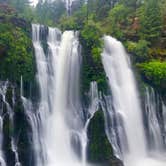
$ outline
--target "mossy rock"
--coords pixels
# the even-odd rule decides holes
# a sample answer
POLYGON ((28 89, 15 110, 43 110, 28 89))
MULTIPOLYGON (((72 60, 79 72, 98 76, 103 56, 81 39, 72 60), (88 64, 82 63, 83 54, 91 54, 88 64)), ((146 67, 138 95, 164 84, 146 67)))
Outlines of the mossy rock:
POLYGON ((88 137, 89 141, 88 148, 88 160, 92 163, 105 163, 109 162, 109 161, 113 155, 113 151, 112 147, 107 138, 105 131, 104 120, 104 116, 102 111, 100 110, 96 112, 94 116, 91 120, 88 129, 88 137))

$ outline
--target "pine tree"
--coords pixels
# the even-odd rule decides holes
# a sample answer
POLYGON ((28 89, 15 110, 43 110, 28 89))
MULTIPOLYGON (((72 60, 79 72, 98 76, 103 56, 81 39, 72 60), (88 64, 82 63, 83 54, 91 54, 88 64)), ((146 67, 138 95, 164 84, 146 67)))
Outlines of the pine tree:
POLYGON ((156 0, 147 0, 145 5, 144 12, 142 15, 141 22, 141 36, 142 38, 147 40, 151 42, 153 42, 157 40, 160 36, 161 32, 162 24, 161 16, 159 2, 156 0))

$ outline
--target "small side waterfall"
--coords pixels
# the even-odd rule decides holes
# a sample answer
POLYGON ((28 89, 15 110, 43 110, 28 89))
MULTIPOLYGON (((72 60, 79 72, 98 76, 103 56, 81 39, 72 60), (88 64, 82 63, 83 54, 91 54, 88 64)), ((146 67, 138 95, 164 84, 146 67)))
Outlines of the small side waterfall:
POLYGON ((104 112, 105 122, 105 130, 110 143, 111 143, 112 146, 114 151, 114 155, 118 158, 122 160, 123 160, 121 149, 120 147, 125 145, 121 145, 120 140, 118 139, 123 138, 125 143, 126 143, 126 140, 124 128, 122 124, 122 119, 120 114, 116 113, 116 111, 114 109, 112 102, 112 97, 110 96, 103 96, 105 97, 100 100, 103 112, 104 112))
MULTIPOLYGON (((124 48, 120 42, 113 38, 109 36, 104 36, 104 50, 102 54, 102 59, 105 71, 108 78, 109 83, 112 97, 106 99, 105 109, 105 113, 106 129, 108 137, 113 146, 115 153, 118 157, 122 158, 125 166, 164 166, 166 161, 164 155, 160 151, 163 145, 163 135, 160 133, 165 133, 161 130, 165 131, 165 127, 160 127, 160 120, 162 119, 157 112, 158 110, 157 104, 154 98, 155 95, 153 91, 146 90, 145 108, 146 114, 146 120, 150 137, 146 140, 145 129, 142 116, 143 112, 142 112, 139 99, 139 95, 137 89, 134 77, 129 58, 124 48), (151 150, 148 148, 147 143, 150 139, 152 146, 151 150), (154 153, 152 154, 152 148, 154 153), (110 117, 110 119, 107 118, 110 117)), ((162 114, 163 120, 165 117, 165 106, 162 101, 162 114)), ((163 121, 163 126, 165 125, 164 119, 163 121)))
POLYGON ((162 100, 162 109, 163 113, 162 111, 163 121, 163 128, 162 132, 165 134, 163 134, 164 136, 164 143, 166 148, 166 106, 164 102, 162 100))
POLYGON ((159 153, 161 153, 164 149, 164 144, 162 134, 160 123, 161 120, 160 115, 160 99, 158 95, 156 95, 153 89, 154 88, 146 88, 145 94, 146 92, 145 101, 146 119, 148 130, 148 135, 149 141, 148 141, 150 145, 149 145, 151 150, 156 151, 159 153))
POLYGON ((13 152, 14 156, 14 162, 15 166, 21 166, 21 163, 20 163, 18 154, 17 149, 17 143, 16 139, 14 135, 14 127, 15 129, 14 119, 15 111, 14 113, 15 99, 15 95, 14 88, 10 87, 12 90, 12 99, 11 103, 8 102, 6 98, 7 94, 7 91, 9 87, 9 82, 8 81, 4 82, 1 82, 0 85, 0 94, 2 102, 1 103, 2 105, 0 109, 1 109, 0 126, 0 157, 1 155, 0 161, 0 165, 5 166, 7 165, 5 161, 5 158, 2 150, 3 136, 4 136, 3 131, 3 121, 4 116, 8 116, 9 117, 8 121, 10 121, 5 123, 9 123, 12 129, 9 133, 10 142, 8 146, 10 147, 12 152, 13 152), (3 112, 5 108, 6 108, 6 112, 3 112))
POLYGON ((0 108, 0 165, 5 166, 6 166, 5 159, 4 158, 4 154, 2 149, 3 139, 3 109, 4 105, 3 104, 5 100, 6 90, 6 84, 4 85, 1 84, 0 87, 0 94, 2 99, 0 100, 2 100, 0 108))
POLYGON ((87 112, 88 117, 86 118, 84 128, 81 135, 80 139, 82 140, 82 158, 83 166, 86 166, 87 165, 86 161, 87 163, 87 149, 88 139, 87 134, 90 121, 93 117, 96 111, 98 110, 99 106, 99 97, 97 83, 94 81, 90 83, 89 97, 90 101, 90 102, 87 112))

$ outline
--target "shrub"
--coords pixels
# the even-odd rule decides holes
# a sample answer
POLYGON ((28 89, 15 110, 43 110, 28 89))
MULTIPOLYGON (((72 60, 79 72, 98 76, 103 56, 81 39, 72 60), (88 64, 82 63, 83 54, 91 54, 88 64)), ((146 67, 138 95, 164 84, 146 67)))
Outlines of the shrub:
POLYGON ((149 50, 148 46, 148 42, 145 40, 139 40, 138 43, 130 41, 129 41, 126 43, 127 49, 129 52, 130 54, 131 52, 134 56, 134 60, 137 62, 143 62, 147 60, 148 58, 148 50, 149 50))
POLYGON ((151 62, 139 64, 138 66, 143 76, 146 80, 147 81, 152 85, 159 89, 166 90, 166 61, 163 62, 159 61, 151 61, 151 62))

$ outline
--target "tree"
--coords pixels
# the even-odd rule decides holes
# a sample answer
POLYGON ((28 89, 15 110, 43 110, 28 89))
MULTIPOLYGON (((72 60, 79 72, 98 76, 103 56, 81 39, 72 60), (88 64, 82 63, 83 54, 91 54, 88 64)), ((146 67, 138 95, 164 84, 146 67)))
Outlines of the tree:
POLYGON ((128 25, 128 20, 130 12, 129 8, 127 8, 123 3, 121 4, 114 5, 116 6, 111 10, 110 9, 108 20, 110 24, 110 28, 111 32, 112 35, 117 37, 118 39, 122 40, 124 36, 123 27, 127 27, 128 25))
POLYGON ((126 6, 134 8, 136 11, 137 6, 143 1, 141 0, 122 0, 122 1, 126 6))
POLYGON ((36 9, 37 21, 41 23, 49 25, 54 25, 52 24, 58 23, 58 22, 60 18, 66 11, 65 4, 61 0, 57 0, 55 1, 51 3, 52 2, 47 2, 47 1, 43 3, 41 0, 36 7, 36 9))
POLYGON ((7 0, 7 2, 16 8, 19 12, 23 12, 25 9, 29 4, 30 3, 29 0, 7 0))
POLYGON ((157 40, 160 37, 162 25, 161 14, 160 12, 159 1, 153 0, 148 0, 145 2, 145 6, 141 17, 141 28, 140 35, 141 33, 141 38, 150 41, 148 42, 153 42, 157 40))

